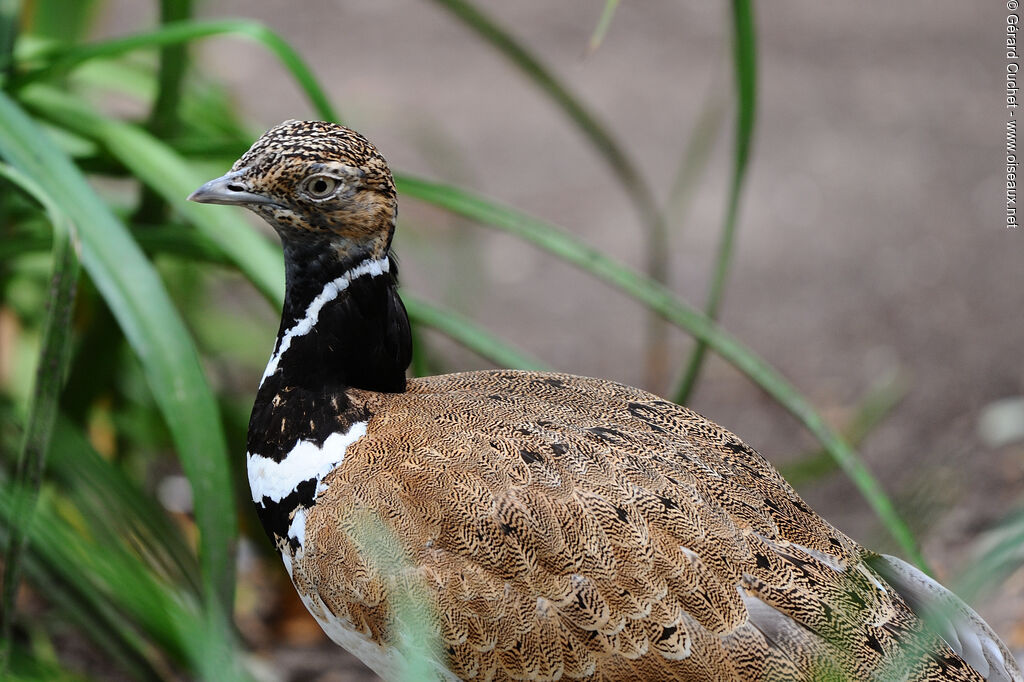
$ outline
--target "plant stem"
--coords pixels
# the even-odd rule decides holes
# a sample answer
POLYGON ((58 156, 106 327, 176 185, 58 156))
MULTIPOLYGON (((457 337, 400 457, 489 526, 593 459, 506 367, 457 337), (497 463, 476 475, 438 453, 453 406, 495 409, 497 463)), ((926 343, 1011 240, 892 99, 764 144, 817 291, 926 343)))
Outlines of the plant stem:
MULTIPOLYGON (((187 65, 187 42, 162 46, 159 52, 158 91, 145 127, 151 133, 160 140, 168 140, 179 132, 181 125, 178 109, 187 65)), ((143 186, 138 207, 131 219, 132 223, 151 224, 162 222, 166 217, 169 206, 160 196, 147 186, 143 186)), ((193 0, 161 0, 160 4, 162 25, 185 20, 191 16, 193 0)))
POLYGON ((0 0, 0 80, 7 81, 13 72, 13 50, 19 30, 19 19, 21 15, 21 0, 0 0))
MULTIPOLYGON (((736 144, 731 185, 727 203, 727 209, 710 288, 704 307, 705 314, 713 320, 717 318, 732 256, 740 197, 746 174, 756 114, 757 67, 756 52, 756 31, 751 0, 733 0, 733 23, 734 57, 737 97, 736 124, 736 144)), ((708 344, 698 340, 690 356, 682 379, 672 399, 679 404, 685 404, 689 399, 698 380, 708 344)))

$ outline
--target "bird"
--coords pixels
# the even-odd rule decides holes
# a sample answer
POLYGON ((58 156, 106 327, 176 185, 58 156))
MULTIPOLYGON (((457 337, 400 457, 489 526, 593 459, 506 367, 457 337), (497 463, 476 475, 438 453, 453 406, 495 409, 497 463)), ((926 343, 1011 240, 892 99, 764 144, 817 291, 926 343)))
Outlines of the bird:
POLYGON ((765 458, 727 430, 686 407, 617 382, 558 373, 501 369, 408 378, 412 347, 409 319, 397 289, 397 263, 391 249, 397 214, 397 192, 389 166, 376 147, 359 133, 333 122, 288 120, 264 133, 225 175, 205 183, 188 198, 197 202, 245 207, 265 219, 281 238, 285 267, 285 292, 280 330, 257 392, 247 435, 246 471, 259 519, 303 602, 328 636, 386 680, 399 679, 417 655, 426 675, 445 680, 1024 680, 1011 652, 977 613, 928 575, 897 557, 870 552, 813 511, 765 458), (430 647, 403 646, 417 626, 429 634, 430 647))

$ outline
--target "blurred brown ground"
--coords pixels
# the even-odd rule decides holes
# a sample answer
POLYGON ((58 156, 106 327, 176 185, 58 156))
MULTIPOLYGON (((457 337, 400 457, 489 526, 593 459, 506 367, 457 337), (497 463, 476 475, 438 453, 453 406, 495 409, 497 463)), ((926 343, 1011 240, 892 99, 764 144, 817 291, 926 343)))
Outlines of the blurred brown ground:
MULTIPOLYGON (((756 144, 742 210, 736 257, 723 312, 723 325, 777 367, 825 413, 840 422, 879 377, 898 369, 910 390, 893 415, 863 443, 862 455, 921 532, 927 556, 946 580, 970 562, 973 541, 1017 501, 1024 486, 1024 444, 987 448, 976 435, 979 413, 996 399, 1024 395, 1024 235, 1003 230, 1001 165, 1004 123, 1001 3, 918 0, 871 4, 777 0, 758 5, 760 102, 756 144)), ((265 22, 298 47, 328 89, 348 122, 374 140, 394 167, 462 184, 558 224, 637 268, 643 261, 636 216, 608 170, 563 116, 505 61, 431 2, 308 0, 296 3, 210 0, 201 5, 205 17, 250 17, 265 22)), ((666 196, 690 132, 709 92, 730 93, 726 3, 622 3, 604 45, 589 58, 582 54, 604 2, 488 1, 478 3, 540 55, 628 146, 661 198, 666 196)), ((406 287, 460 310, 558 369, 643 385, 645 317, 633 302, 528 246, 475 229, 406 201, 400 241, 406 287)), ((781 464, 814 444, 796 423, 734 371, 712 360, 692 404, 781 464)), ((313 112, 276 63, 256 47, 233 39, 204 43, 200 64, 227 82, 256 129, 313 112)), ((673 233, 670 285, 690 302, 702 302, 721 222, 731 150, 729 117, 684 224, 673 233)), ((893 550, 865 503, 842 476, 835 475, 800 492, 834 524, 872 547, 893 550)), ((333 648, 284 646, 266 653, 270 667, 299 680, 332 669, 322 680, 362 679, 333 648)), ((1018 651, 1024 649, 1024 576, 1020 572, 976 606, 1018 651)), ((109 5, 105 31, 115 33, 152 23, 151 4, 120 0, 109 5)), ((670 338, 673 373, 649 388, 667 393, 691 342, 675 331, 670 338)), ((450 368, 479 362, 442 344, 450 368)))

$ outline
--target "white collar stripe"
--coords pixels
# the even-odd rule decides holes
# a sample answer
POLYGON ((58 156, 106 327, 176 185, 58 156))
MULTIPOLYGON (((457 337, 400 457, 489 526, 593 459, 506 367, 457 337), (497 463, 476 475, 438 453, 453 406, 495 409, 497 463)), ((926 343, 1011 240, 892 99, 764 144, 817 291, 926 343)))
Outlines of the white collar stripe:
POLYGON ((247 454, 247 470, 253 501, 262 505, 265 497, 272 502, 277 503, 297 490, 300 484, 312 479, 316 481, 315 495, 322 492, 321 480, 344 460, 346 449, 367 433, 367 421, 354 422, 347 431, 331 433, 319 447, 314 441, 299 440, 285 457, 279 461, 253 453, 247 454))
POLYGON ((303 317, 284 333, 264 372, 260 385, 277 371, 281 357, 290 348, 293 338, 307 334, 316 326, 321 311, 325 305, 337 298, 340 293, 346 289, 353 280, 366 275, 377 277, 389 272, 390 262, 388 256, 376 259, 367 259, 337 278, 327 283, 322 290, 307 307, 303 317))

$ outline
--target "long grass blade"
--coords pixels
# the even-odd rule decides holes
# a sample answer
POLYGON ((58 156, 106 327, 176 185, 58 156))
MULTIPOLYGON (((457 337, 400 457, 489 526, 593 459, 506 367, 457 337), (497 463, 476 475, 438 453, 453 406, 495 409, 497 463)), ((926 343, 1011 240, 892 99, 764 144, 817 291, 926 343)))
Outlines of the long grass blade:
POLYGON ((153 31, 95 43, 59 48, 32 57, 31 62, 42 62, 40 66, 23 65, 30 69, 18 78, 15 87, 20 87, 35 81, 60 76, 77 66, 92 59, 111 58, 142 49, 160 48, 216 36, 231 36, 249 39, 259 43, 279 60, 306 95, 318 116, 327 121, 340 121, 339 117, 308 65, 289 43, 264 25, 250 20, 224 20, 220 21, 191 21, 171 23, 153 31))
MULTIPOLYGON (((44 556, 39 556, 36 548, 30 546, 30 551, 25 554, 24 565, 27 578, 67 620, 76 625, 108 656, 113 667, 120 667, 135 679, 146 680, 170 680, 172 676, 163 674, 158 670, 159 666, 152 659, 153 647, 129 627, 124 616, 113 608, 109 601, 105 600, 78 574, 68 575, 66 581, 60 572, 68 568, 53 563, 44 556)), ((5 540, 6 526, 0 522, 0 541, 5 540)), ((17 659, 12 657, 12 668, 17 665, 17 659)), ((29 679, 50 679, 37 677, 29 679)))
POLYGON ((880 485, 847 442, 831 429, 805 398, 775 370, 752 351, 717 326, 713 320, 678 298, 664 286, 635 272, 599 251, 582 243, 558 227, 457 188, 405 175, 396 177, 399 192, 461 215, 529 242, 617 288, 708 345, 715 352, 746 375, 798 419, 840 465, 889 532, 912 560, 927 571, 927 566, 911 532, 880 485))
POLYGON ((396 632, 395 646, 400 655, 395 678, 396 682, 417 682, 439 678, 437 673, 445 668, 441 664, 443 647, 437 626, 438 615, 430 597, 430 590, 394 531, 377 514, 363 513, 354 517, 352 537, 365 564, 383 585, 391 611, 392 626, 396 632))
MULTIPOLYGON (((177 661, 187 665, 201 678, 207 680, 240 680, 246 678, 238 668, 237 658, 224 656, 233 646, 231 631, 220 627, 210 627, 211 622, 198 605, 176 586, 165 583, 152 574, 144 563, 119 542, 98 545, 92 538, 91 527, 69 523, 49 505, 41 505, 37 519, 28 530, 31 547, 48 565, 53 566, 64 583, 74 585, 78 596, 89 595, 89 601, 113 605, 123 618, 137 623, 143 632, 177 661)), ((3 485, 0 497, 0 519, 9 525, 12 518, 10 498, 16 495, 9 485, 3 485)), ((63 507, 63 514, 73 514, 74 510, 63 507)))
POLYGON ((38 645, 33 641, 34 647, 24 646, 16 643, 13 649, 11 668, 8 672, 4 682, 38 682, 42 680, 49 682, 95 682, 95 678, 85 676, 76 672, 54 660, 52 649, 46 651, 47 658, 40 657, 35 649, 38 645))
POLYGON ((12 70, 13 64, 12 56, 19 29, 19 19, 21 7, 21 0, 0 0, 0 78, 5 78, 9 76, 12 70))
POLYGON ((187 201, 186 197, 207 178, 197 173, 171 148, 138 126, 102 115, 79 99, 47 86, 33 86, 20 92, 21 99, 34 113, 75 133, 100 143, 106 151, 198 228, 206 239, 216 244, 269 301, 279 307, 283 299, 284 270, 280 250, 253 230, 238 211, 218 211, 187 201))
MULTIPOLYGON (((123 471, 96 452, 84 434, 64 416, 57 420, 52 440, 51 453, 48 459, 48 478, 58 482, 61 488, 77 493, 76 499, 89 500, 107 520, 106 524, 111 530, 131 539, 131 544, 139 549, 163 575, 192 591, 196 597, 201 597, 202 591, 198 565, 179 529, 173 524, 154 497, 146 493, 123 471)), ((87 502, 80 502, 79 507, 85 507, 87 502)))
POLYGON ((469 0, 434 0, 503 55, 560 108, 588 140, 620 182, 641 218, 646 230, 652 234, 659 230, 664 231, 663 221, 652 191, 626 152, 584 104, 529 50, 469 0))
MULTIPOLYGON (((658 250, 649 255, 647 273, 666 273, 664 278, 651 277, 662 283, 666 283, 671 261, 672 236, 680 232, 689 203, 696 191, 699 179, 707 167, 707 162, 717 139, 723 116, 723 97, 719 95, 718 78, 714 79, 700 111, 697 121, 692 128, 664 209, 665 221, 664 236, 658 241, 658 250)), ((665 321, 653 315, 647 323, 646 385, 660 391, 670 390, 670 354, 668 344, 668 330, 665 321)))
POLYGON ((596 51, 603 42, 609 29, 616 10, 619 4, 619 0, 606 0, 597 25, 588 43, 588 53, 592 53, 596 51))
POLYGON ((200 532, 200 554, 206 602, 212 619, 224 618, 232 601, 234 576, 232 547, 236 533, 233 488, 218 407, 200 365, 197 351, 156 272, 127 231, 67 157, 13 100, 0 92, 0 155, 35 181, 62 189, 54 198, 65 213, 75 215, 80 230, 82 263, 117 319, 131 347, 138 356, 153 395, 169 427, 183 467, 191 483, 196 503, 196 519, 200 532))
POLYGON ((42 479, 45 459, 56 419, 60 394, 65 378, 72 337, 71 318, 79 272, 75 228, 67 214, 59 209, 53 200, 41 186, 23 173, 6 164, 0 164, 0 176, 29 194, 43 206, 53 227, 53 263, 50 281, 50 299, 44 322, 35 382, 29 406, 22 444, 16 465, 14 481, 23 494, 18 496, 14 510, 14 519, 4 560, 3 599, 0 605, 0 675, 6 669, 9 658, 16 591, 20 576, 20 559, 24 548, 25 530, 31 522, 42 479))
POLYGON ((704 316, 680 303, 669 292, 615 263, 595 250, 583 246, 546 224, 474 197, 458 190, 405 177, 399 179, 402 191, 475 219, 495 224, 534 241, 568 261, 581 266, 623 288, 671 321, 679 324, 699 338, 716 340, 713 348, 776 396, 784 406, 794 412, 825 445, 858 486, 891 532, 914 559, 924 565, 912 538, 881 489, 846 444, 833 434, 804 400, 765 364, 723 334, 704 316))
POLYGON ((402 297, 410 317, 414 322, 436 330, 499 367, 542 371, 550 369, 545 364, 482 330, 470 321, 450 310, 438 307, 403 291, 402 297))
POLYGON ((696 121, 691 130, 674 177, 666 205, 666 219, 674 235, 678 234, 681 230, 698 186, 707 169, 710 158, 720 136, 728 98, 718 87, 718 78, 713 78, 706 94, 696 121))
MULTIPOLYGON (((906 394, 907 384, 899 374, 892 374, 883 378, 872 386, 859 403, 851 420, 842 431, 843 438, 856 448, 882 423, 888 418, 906 394)), ((838 465, 825 449, 818 450, 803 454, 788 464, 779 467, 780 472, 791 485, 798 489, 820 479, 836 470, 838 465)))
POLYGON ((1000 584, 1017 569, 1024 565, 1024 508, 1018 508, 1012 512, 995 527, 988 531, 975 543, 977 557, 957 580, 955 592, 969 602, 976 601, 980 595, 1000 584))
MULTIPOLYGON (((194 77, 183 79, 179 98, 175 103, 175 113, 180 122, 175 128, 173 135, 158 135, 162 140, 171 144, 180 152, 208 158, 227 157, 235 158, 248 147, 251 131, 239 118, 234 109, 234 102, 224 87, 208 78, 202 70, 188 70, 194 77)), ((125 59, 95 59, 84 63, 73 71, 72 86, 76 92, 88 92, 117 93, 139 101, 157 101, 160 91, 159 74, 154 75, 152 68, 137 60, 125 59)), ((176 48, 187 48, 187 44, 183 43, 176 48)))
MULTIPOLYGON (((160 59, 158 70, 158 92, 145 127, 157 138, 166 138, 176 133, 180 123, 177 110, 181 95, 187 63, 187 42, 164 45, 159 51, 160 59)), ((160 0, 161 24, 165 26, 190 19, 193 0, 160 0)))
MULTIPOLYGON (((710 319, 717 319, 732 256, 740 201, 748 164, 756 114, 757 74, 756 31, 752 0, 732 0, 733 26, 733 46, 737 100, 735 128, 735 147, 732 178, 728 197, 726 214, 704 312, 710 319)), ((687 362, 685 371, 673 399, 681 405, 687 402, 698 380, 708 344, 698 340, 687 362)))

